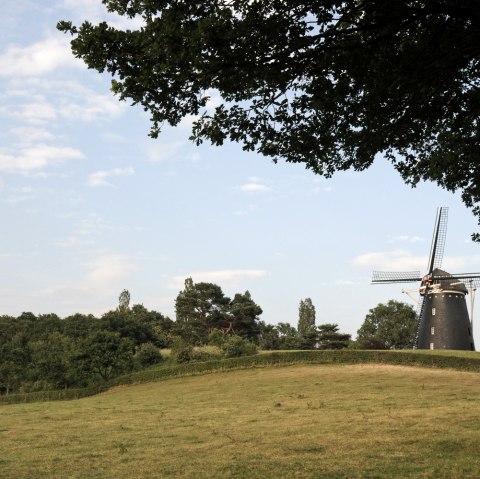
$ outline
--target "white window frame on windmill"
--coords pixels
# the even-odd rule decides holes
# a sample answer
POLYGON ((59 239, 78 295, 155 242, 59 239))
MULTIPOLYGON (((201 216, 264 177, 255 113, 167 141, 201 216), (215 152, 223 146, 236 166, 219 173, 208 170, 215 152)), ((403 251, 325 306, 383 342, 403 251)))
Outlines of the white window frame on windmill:
POLYGON ((435 333, 435 328, 433 325, 431 328, 431 335, 433 336, 435 333))
POLYGON ((436 314, 436 309, 434 306, 432 309, 432 316, 435 316, 436 314))
POLYGON ((434 344, 432 341, 430 344, 430 350, 434 350, 434 344))

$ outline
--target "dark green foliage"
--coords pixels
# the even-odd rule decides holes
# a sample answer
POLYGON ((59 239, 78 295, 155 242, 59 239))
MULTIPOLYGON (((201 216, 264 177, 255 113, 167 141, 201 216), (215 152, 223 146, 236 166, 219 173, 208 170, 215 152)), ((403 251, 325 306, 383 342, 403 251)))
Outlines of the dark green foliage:
POLYGON ((379 303, 375 308, 370 309, 361 327, 357 333, 357 342, 363 349, 397 349, 412 348, 415 340, 417 324, 417 319, 413 307, 405 303, 391 300, 386 304, 379 303))
POLYGON ((258 325, 259 317, 263 312, 260 306, 259 306, 252 300, 250 292, 248 290, 243 294, 237 293, 229 304, 228 313, 223 321, 226 326, 224 330, 227 334, 231 333, 249 339, 256 339, 259 334, 259 330, 258 325))
POLYGON ((215 346, 221 347, 225 342, 227 338, 226 337, 225 333, 221 330, 217 329, 213 329, 210 333, 208 337, 208 344, 215 346))
POLYGON ((351 337, 349 334, 344 334, 339 332, 339 328, 337 324, 323 324, 318 327, 317 345, 318 349, 342 349, 347 348, 351 337))
POLYGON ((239 142, 245 150, 255 150, 267 156, 303 163, 315 172, 328 177, 340 170, 365 170, 379 153, 393 164, 407 183, 414 185, 423 180, 430 180, 451 191, 460 190, 465 203, 480 217, 478 181, 480 166, 478 159, 480 98, 479 77, 480 11, 478 0, 380 1, 223 1, 137 1, 103 0, 108 9, 121 15, 143 16, 142 29, 122 31, 103 23, 96 26, 86 22, 78 28, 69 22, 60 22, 58 28, 73 35, 72 51, 91 68, 114 75, 112 90, 121 99, 140 105, 152 115, 152 136, 157 136, 163 123, 177 125, 186 115, 200 115, 193 129, 192 139, 199 144, 205 140, 219 146, 227 140, 239 142), (221 96, 221 103, 214 109, 205 108, 212 90, 221 96))
POLYGON ((80 352, 75 359, 81 366, 82 370, 88 378, 94 378, 97 374, 104 382, 119 374, 133 369, 133 363, 134 345, 132 341, 126 338, 122 338, 119 334, 108 331, 99 331, 93 333, 82 341, 80 348, 80 352))
POLYGON ((182 328, 180 332, 183 338, 194 344, 202 344, 206 342, 210 330, 219 326, 225 316, 230 299, 224 296, 223 292, 219 286, 212 283, 194 283, 191 277, 185 280, 185 289, 179 293, 175 301, 175 307, 177 322, 178 326, 182 328))
POLYGON ((119 298, 119 303, 118 310, 121 311, 126 311, 129 309, 130 299, 130 294, 128 290, 125 289, 120 293, 119 298))
POLYGON ((284 350, 301 349, 302 340, 299 337, 296 329, 288 323, 281 323, 283 322, 277 324, 275 328, 277 331, 279 340, 278 343, 278 349, 284 350))
POLYGON ((138 345, 149 342, 155 343, 156 339, 155 332, 151 324, 140 321, 137 320, 130 310, 119 310, 110 311, 104 314, 101 319, 104 323, 103 329, 119 333, 122 337, 131 339, 136 345, 138 345))
POLYGON ((189 362, 192 358, 193 352, 193 348, 191 344, 187 343, 184 339, 179 337, 175 339, 172 345, 171 352, 171 357, 178 363, 182 363, 189 362))
POLYGON ((315 308, 310 298, 306 298, 305 300, 301 300, 299 306, 299 314, 298 325, 297 330, 300 337, 306 337, 310 335, 315 332, 315 317, 316 315, 315 308))
POLYGON ((194 283, 192 278, 186 278, 184 290, 180 291, 175 302, 177 322, 175 331, 187 341, 194 345, 205 344, 208 340, 210 332, 215 329, 221 330, 226 334, 233 334, 254 340, 259 334, 258 320, 262 310, 252 299, 248 290, 243 294, 236 293, 233 300, 225 296, 220 286, 212 283, 194 283))
POLYGON ((63 330, 64 334, 72 338, 80 338, 88 336, 91 333, 100 329, 101 326, 97 318, 90 314, 86 315, 78 313, 67 317, 63 321, 63 330))
POLYGON ((150 343, 146 343, 141 345, 134 355, 134 359, 142 368, 150 366, 161 363, 164 360, 158 348, 154 344, 150 343))
POLYGON ((107 379, 130 370, 134 365, 138 366, 155 364, 160 360, 158 348, 169 344, 172 340, 172 321, 156 311, 150 311, 140 305, 135 305, 131 308, 107 312, 100 320, 92 315, 76 314, 63 319, 52 313, 36 316, 32 313, 23 313, 17 318, 6 316, 0 316, 0 394, 10 394, 16 391, 27 391, 50 390, 61 388, 76 388, 107 379), (133 358, 134 346, 138 356, 133 358))
POLYGON ((222 347, 226 358, 238 357, 245 356, 250 356, 256 354, 257 350, 256 345, 249 341, 239 336, 229 336, 225 342, 222 347))
POLYGON ((49 389, 56 389, 64 387, 69 387, 80 382, 77 372, 77 364, 75 364, 75 344, 72 339, 58 332, 54 332, 45 339, 40 339, 29 343, 32 364, 30 372, 30 380, 32 383, 39 382, 43 385, 42 388, 49 389))
POLYGON ((280 338, 278 330, 275 326, 270 324, 266 324, 263 320, 258 323, 259 330, 259 334, 258 343, 259 347, 263 350, 280 350, 280 338))

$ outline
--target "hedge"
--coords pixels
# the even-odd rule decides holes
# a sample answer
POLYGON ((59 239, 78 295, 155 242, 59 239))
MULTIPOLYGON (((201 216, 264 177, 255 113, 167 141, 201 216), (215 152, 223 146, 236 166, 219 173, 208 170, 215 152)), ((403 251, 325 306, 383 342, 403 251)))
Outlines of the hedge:
POLYGON ((120 376, 101 384, 81 389, 68 389, 27 393, 17 393, 0 396, 0 404, 5 404, 60 400, 71 400, 95 395, 120 385, 138 384, 163 380, 171 378, 211 373, 217 371, 225 371, 259 367, 301 364, 354 364, 371 363, 397 365, 433 368, 447 368, 461 371, 480 372, 480 354, 458 355, 454 351, 441 354, 431 354, 425 351, 369 351, 344 349, 346 350, 298 351, 269 352, 252 356, 208 361, 159 366, 120 376))

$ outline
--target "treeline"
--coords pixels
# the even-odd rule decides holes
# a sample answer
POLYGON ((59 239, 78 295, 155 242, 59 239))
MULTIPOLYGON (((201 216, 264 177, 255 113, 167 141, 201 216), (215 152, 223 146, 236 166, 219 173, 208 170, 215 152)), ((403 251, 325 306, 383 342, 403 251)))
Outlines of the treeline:
POLYGON ((350 336, 339 333, 337 324, 326 324, 316 327, 312 323, 298 330, 286 322, 271 326, 260 320, 262 309, 254 301, 248 291, 236 294, 232 299, 226 297, 219 286, 211 283, 195 283, 189 278, 175 300, 176 321, 156 311, 149 310, 140 304, 130 305, 130 294, 125 290, 120 294, 118 307, 98 317, 88 314, 76 314, 63 318, 53 313, 38 315, 26 311, 17 317, 0 315, 0 394, 70 388, 81 388, 108 381, 118 375, 145 368, 163 361, 183 362, 254 354, 257 350, 326 349, 339 349, 347 346, 350 336))

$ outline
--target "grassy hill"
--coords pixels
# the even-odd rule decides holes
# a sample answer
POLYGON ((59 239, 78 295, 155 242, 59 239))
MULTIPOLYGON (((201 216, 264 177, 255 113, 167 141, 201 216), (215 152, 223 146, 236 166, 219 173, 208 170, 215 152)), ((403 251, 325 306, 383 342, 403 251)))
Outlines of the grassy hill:
MULTIPOLYGON (((295 478, 416 477, 455 478, 478 477, 480 441, 479 415, 480 385, 478 373, 454 370, 445 365, 451 354, 415 354, 417 360, 431 366, 436 360, 442 368, 424 368, 387 364, 386 357, 400 363, 403 353, 379 356, 383 361, 346 361, 319 362, 319 356, 311 355, 310 360, 277 367, 258 367, 198 375, 199 371, 186 371, 190 376, 172 378, 150 383, 118 386, 99 395, 72 401, 39 402, 0 406, 0 478, 295 478)), ((476 355, 455 355, 452 363, 470 369, 479 361, 476 355)))

